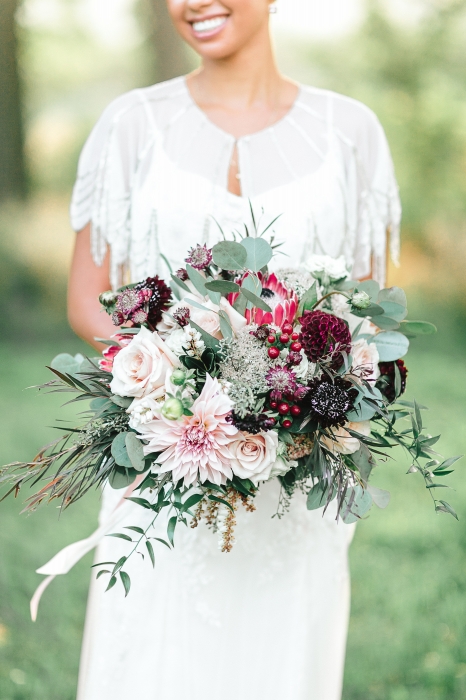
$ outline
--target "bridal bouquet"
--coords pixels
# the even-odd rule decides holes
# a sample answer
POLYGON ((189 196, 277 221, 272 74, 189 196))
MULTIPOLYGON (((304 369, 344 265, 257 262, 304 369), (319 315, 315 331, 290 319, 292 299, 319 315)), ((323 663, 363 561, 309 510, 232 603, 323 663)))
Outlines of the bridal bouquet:
MULTIPOLYGON (((282 486, 276 516, 283 517, 296 490, 306 493, 308 509, 325 509, 336 499, 337 517, 350 524, 365 517, 373 504, 383 508, 389 503, 389 494, 369 483, 374 469, 397 447, 405 449, 411 461, 409 472, 422 474, 437 511, 456 515, 451 505, 435 496, 445 486, 437 481, 451 473, 451 466, 459 457, 443 460, 433 449, 439 438, 424 432, 423 406, 403 400, 408 371, 404 361, 411 337, 436 331, 431 324, 407 320, 406 294, 399 288, 380 289, 376 281, 350 281, 344 260, 312 255, 302 268, 270 272, 268 266, 276 251, 256 229, 251 237, 246 229, 246 236, 218 243, 211 249, 197 244, 188 254, 185 267, 171 275, 171 288, 158 276, 102 294, 99 301, 118 329, 99 360, 60 354, 50 366, 56 378, 45 386, 54 391, 75 391, 74 401, 91 401, 82 425, 42 450, 31 463, 8 465, 2 477, 16 494, 24 483, 47 482, 28 501, 28 509, 59 497, 66 508, 92 488, 108 483, 115 489, 126 488, 125 497, 151 512, 149 527, 129 527, 130 533, 110 533, 131 543, 131 554, 143 546, 154 563, 151 527, 164 508, 170 510, 165 544, 172 548, 177 525, 197 526, 202 520, 218 534, 222 551, 229 552, 234 544, 235 514, 241 506, 252 512, 262 483, 277 478, 282 486)), ((120 578, 127 592, 131 581, 124 569, 128 556, 99 573, 109 575, 109 588, 120 578)))

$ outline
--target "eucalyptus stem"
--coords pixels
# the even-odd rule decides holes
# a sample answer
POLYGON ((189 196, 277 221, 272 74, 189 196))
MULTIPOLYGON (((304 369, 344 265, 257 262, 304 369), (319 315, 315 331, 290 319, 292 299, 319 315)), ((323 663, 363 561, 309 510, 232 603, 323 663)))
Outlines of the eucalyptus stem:
POLYGON ((313 305, 312 310, 314 310, 324 301, 334 295, 341 295, 348 299, 351 299, 348 295, 343 292, 339 291, 332 291, 324 296, 313 305))

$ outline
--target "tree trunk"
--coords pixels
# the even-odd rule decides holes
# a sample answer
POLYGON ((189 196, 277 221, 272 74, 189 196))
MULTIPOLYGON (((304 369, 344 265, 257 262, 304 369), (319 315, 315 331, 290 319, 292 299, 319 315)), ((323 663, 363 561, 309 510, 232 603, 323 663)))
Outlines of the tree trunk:
POLYGON ((153 67, 150 73, 150 82, 161 82, 185 74, 193 68, 193 60, 189 53, 189 50, 176 31, 171 21, 166 4, 166 0, 140 0, 138 11, 140 21, 145 28, 151 48, 151 53, 153 57, 153 67))
POLYGON ((25 170, 20 83, 17 56, 17 44, 15 16, 20 0, 0 0, 0 201, 12 197, 24 196, 26 192, 26 174, 25 170))

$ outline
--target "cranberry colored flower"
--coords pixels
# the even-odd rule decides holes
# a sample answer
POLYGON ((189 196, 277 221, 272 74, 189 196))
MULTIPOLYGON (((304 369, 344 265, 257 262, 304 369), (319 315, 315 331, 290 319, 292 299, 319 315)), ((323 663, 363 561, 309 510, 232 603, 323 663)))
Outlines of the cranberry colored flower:
POLYGON ((341 367, 343 363, 343 358, 341 352, 351 353, 351 333, 346 323, 341 319, 331 314, 330 314, 318 310, 310 312, 308 310, 300 320, 302 327, 300 338, 302 344, 306 355, 311 362, 315 363, 327 356, 333 356, 333 366, 337 368, 341 367))
POLYGON ((134 289, 139 291, 146 295, 149 290, 152 293, 148 299, 146 308, 148 315, 147 322, 154 327, 162 320, 162 313, 167 310, 172 299, 172 294, 171 290, 162 279, 157 276, 147 279, 137 285, 134 289))

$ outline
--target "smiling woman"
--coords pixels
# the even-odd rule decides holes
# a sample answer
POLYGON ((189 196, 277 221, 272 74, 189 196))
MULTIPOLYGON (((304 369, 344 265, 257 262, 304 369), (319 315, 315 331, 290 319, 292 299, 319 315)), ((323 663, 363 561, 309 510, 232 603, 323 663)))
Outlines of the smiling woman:
MULTIPOLYGON (((201 67, 190 75, 123 95, 107 108, 83 148, 71 209, 73 226, 78 233, 69 289, 69 316, 74 329, 91 344, 115 332, 109 318, 100 313, 97 297, 109 287, 158 275, 169 280, 171 270, 185 266, 180 253, 200 243, 208 250, 221 238, 218 223, 227 234, 251 221, 251 208, 262 215, 287 256, 286 265, 294 275, 314 253, 340 259, 355 278, 372 275, 383 283, 385 274, 387 229, 391 231, 392 253, 397 255, 400 207, 390 154, 382 128, 374 114, 360 103, 329 91, 297 84, 280 73, 276 65, 269 32, 270 1, 264 0, 166 0, 177 31, 201 56, 201 67)), ((349 605, 348 548, 354 529, 337 521, 335 501, 325 513, 306 510, 305 499, 297 496, 282 523, 274 517, 281 494, 276 481, 262 486, 255 514, 239 513, 237 523, 238 543, 228 557, 214 548, 208 530, 178 531, 175 551, 156 550, 154 573, 135 562, 130 566, 133 589, 125 601, 116 587, 105 594, 102 580, 92 582, 80 676, 78 700, 124 700, 135 697, 151 700, 258 700, 340 700, 349 605)), ((124 553, 122 540, 108 538, 99 545, 98 561, 117 561, 124 553)), ((103 494, 102 519, 107 519, 122 495, 106 487, 103 494)), ((143 518, 128 505, 128 526, 143 518)))

